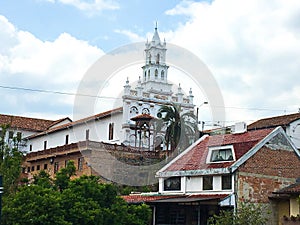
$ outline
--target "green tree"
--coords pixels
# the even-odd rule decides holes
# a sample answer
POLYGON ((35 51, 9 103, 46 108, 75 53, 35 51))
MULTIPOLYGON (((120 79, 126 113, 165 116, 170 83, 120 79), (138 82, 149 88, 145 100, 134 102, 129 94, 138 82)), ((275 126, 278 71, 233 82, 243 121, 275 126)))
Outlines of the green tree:
POLYGON ((68 161, 66 167, 58 171, 55 177, 55 181, 54 182, 57 188, 61 191, 68 187, 68 186, 71 176, 75 175, 76 169, 76 168, 73 161, 68 161))
POLYGON ((24 143, 19 135, 13 135, 8 138, 7 132, 10 127, 9 125, 1 125, 0 146, 0 173, 3 177, 3 181, 4 193, 6 195, 10 193, 15 191, 18 184, 18 180, 20 176, 21 170, 21 164, 23 155, 19 148, 24 143))
POLYGON ((167 150, 169 150, 169 145, 171 146, 171 150, 179 149, 177 150, 182 150, 189 146, 193 142, 197 139, 199 134, 196 117, 192 112, 186 112, 182 113, 181 106, 174 103, 170 106, 162 106, 159 110, 157 115, 161 115, 160 120, 163 122, 158 122, 157 129, 161 130, 165 129, 165 141, 167 146, 167 150))
POLYGON ((11 194, 8 198, 5 199, 4 203, 2 220, 2 224, 7 225, 13 224, 16 225, 36 225, 41 224, 50 225, 54 224, 63 225, 72 224, 64 220, 64 210, 60 204, 60 197, 59 192, 55 191, 51 188, 47 188, 42 186, 36 185, 32 185, 30 186, 24 186, 19 189, 15 194, 11 194))
POLYGON ((265 208, 260 205, 252 203, 241 203, 237 209, 235 213, 231 210, 223 210, 217 215, 215 215, 209 219, 209 225, 263 225, 267 224, 268 220, 267 215, 263 213, 267 212, 266 211, 265 208))
POLYGON ((67 183, 58 182, 57 177, 52 181, 45 171, 41 171, 38 175, 34 176, 33 184, 20 187, 18 191, 7 197, 4 202, 2 224, 17 224, 33 225, 38 224, 95 225, 144 225, 148 224, 151 212, 149 207, 145 205, 129 205, 121 198, 117 194, 117 186, 110 184, 103 184, 99 183, 99 178, 94 176, 84 176, 71 180, 70 177, 74 172, 72 168, 74 164, 70 163, 65 169, 60 170, 57 176, 61 177, 67 177, 67 183))

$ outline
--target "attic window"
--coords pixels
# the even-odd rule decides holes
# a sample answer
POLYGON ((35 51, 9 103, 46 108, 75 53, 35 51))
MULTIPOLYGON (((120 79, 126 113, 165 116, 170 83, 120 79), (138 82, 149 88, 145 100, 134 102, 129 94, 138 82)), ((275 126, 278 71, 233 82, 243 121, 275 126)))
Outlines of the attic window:
POLYGON ((233 146, 229 145, 231 146, 226 146, 214 147, 209 149, 208 159, 207 162, 212 163, 223 162, 234 161, 235 159, 234 151, 233 150, 233 146))
POLYGON ((164 181, 164 191, 179 191, 181 188, 181 177, 173 177, 169 178, 165 180, 164 181))

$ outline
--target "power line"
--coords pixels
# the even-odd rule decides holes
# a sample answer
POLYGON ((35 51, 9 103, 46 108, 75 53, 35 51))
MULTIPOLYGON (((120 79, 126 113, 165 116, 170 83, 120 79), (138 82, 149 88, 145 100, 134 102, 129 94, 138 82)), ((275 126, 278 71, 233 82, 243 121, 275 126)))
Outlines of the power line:
POLYGON ((113 99, 121 99, 121 98, 106 96, 101 96, 85 94, 77 93, 66 92, 56 91, 47 90, 37 89, 28 88, 20 87, 6 86, 0 85, 0 88, 14 90, 26 91, 35 92, 43 93, 58 94, 63 95, 76 96, 91 97, 96 98, 113 99))
MULTIPOLYGON (((89 97, 103 99, 114 99, 112 100, 123 99, 118 97, 104 96, 100 96, 87 94, 77 93, 66 92, 49 90, 39 89, 27 88, 23 87, 9 86, 0 85, 0 88, 4 89, 17 90, 22 91, 26 91, 42 93, 65 95, 72 96, 76 96, 89 97)), ((241 107, 227 106, 222 106, 210 105, 210 107, 215 108, 235 109, 241 110, 245 110, 264 111, 274 111, 287 112, 291 112, 293 111, 288 111, 283 109, 279 109, 261 108, 250 107, 252 108, 241 107)))

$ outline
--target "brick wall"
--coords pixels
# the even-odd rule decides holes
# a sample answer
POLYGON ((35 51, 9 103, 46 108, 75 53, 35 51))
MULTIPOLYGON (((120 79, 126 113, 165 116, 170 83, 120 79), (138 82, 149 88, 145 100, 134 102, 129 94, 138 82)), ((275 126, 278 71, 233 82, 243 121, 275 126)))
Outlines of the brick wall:
POLYGON ((262 147, 259 151, 248 160, 238 170, 238 186, 239 200, 245 200, 255 202, 260 202, 264 203, 269 202, 268 197, 271 193, 289 185, 295 182, 296 178, 300 177, 300 161, 297 155, 293 151, 285 150, 274 150, 267 147, 262 147))

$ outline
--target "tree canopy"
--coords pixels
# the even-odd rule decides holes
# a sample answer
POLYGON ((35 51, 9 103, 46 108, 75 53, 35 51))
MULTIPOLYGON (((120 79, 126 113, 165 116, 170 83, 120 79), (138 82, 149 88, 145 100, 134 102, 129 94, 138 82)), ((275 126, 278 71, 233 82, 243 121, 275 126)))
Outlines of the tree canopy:
POLYGON ((97 224, 110 225, 141 225, 148 224, 151 212, 150 208, 146 205, 128 205, 122 198, 117 195, 117 189, 115 185, 99 183, 98 177, 94 176, 84 176, 74 179, 70 179, 73 170, 74 164, 71 160, 63 170, 60 170, 54 180, 51 180, 48 174, 44 171, 35 176, 32 184, 21 186, 16 193, 8 196, 4 201, 2 224, 22 224, 29 225, 42 224, 87 225, 97 224))

